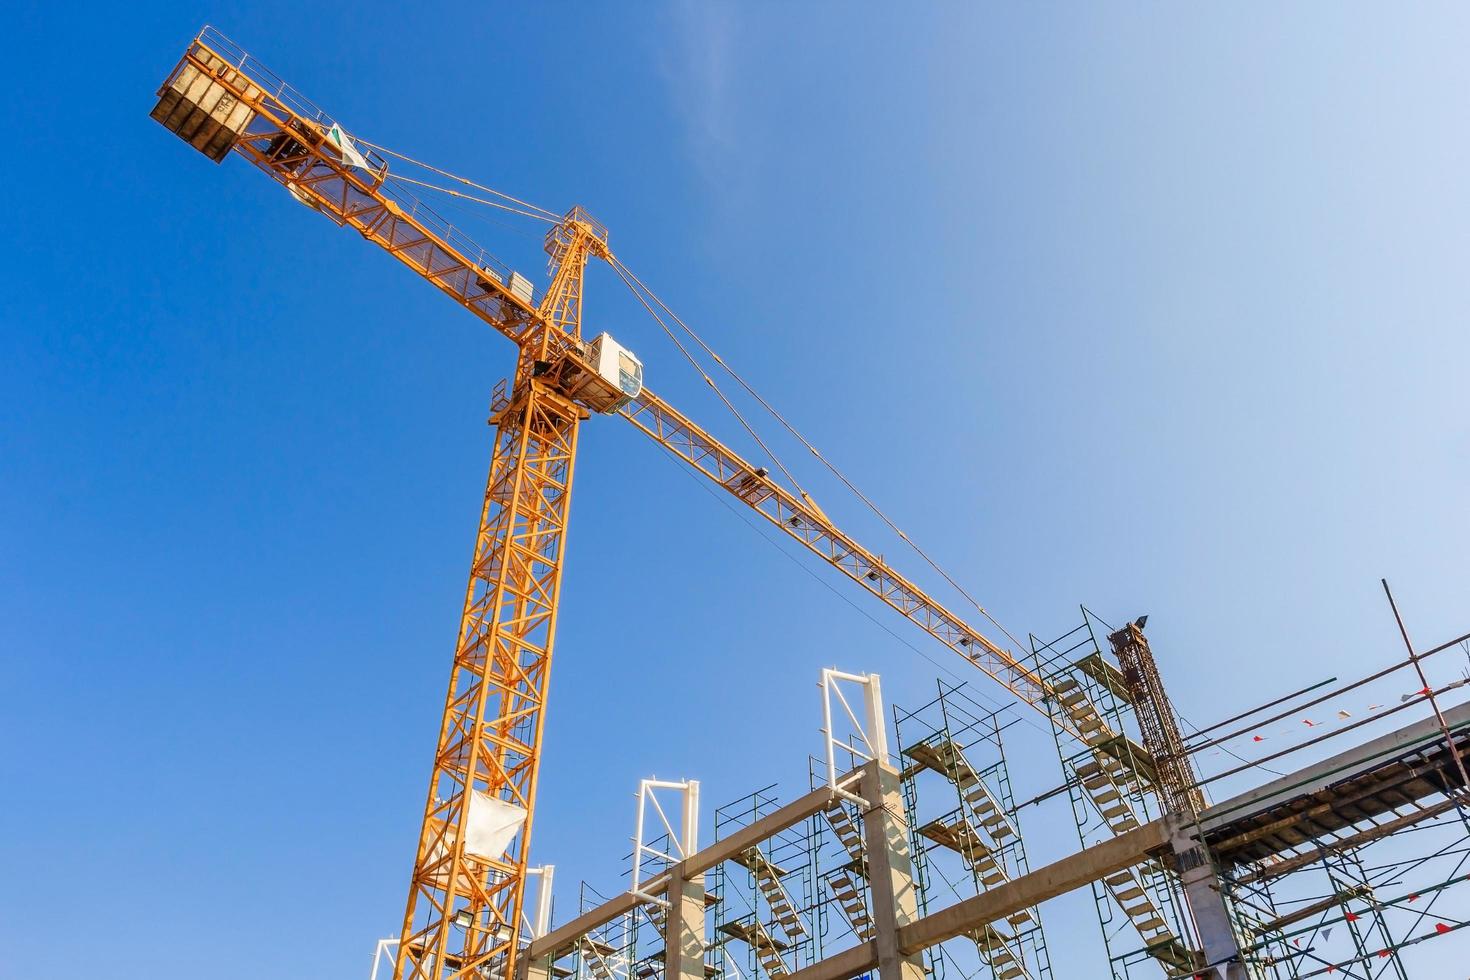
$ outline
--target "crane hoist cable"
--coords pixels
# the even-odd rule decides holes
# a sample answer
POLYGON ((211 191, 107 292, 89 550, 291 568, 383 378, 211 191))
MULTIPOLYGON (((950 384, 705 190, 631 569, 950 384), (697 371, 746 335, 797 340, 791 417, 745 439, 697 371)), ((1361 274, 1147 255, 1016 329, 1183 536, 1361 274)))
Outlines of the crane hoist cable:
POLYGON ((561 219, 553 217, 547 217, 542 214, 518 208, 492 200, 467 194, 429 182, 407 177, 400 174, 389 174, 387 181, 405 183, 432 190, 457 198, 497 208, 512 213, 553 224, 561 219))
POLYGON ((551 211, 504 193, 493 188, 447 171, 354 135, 353 139, 359 144, 367 146, 384 154, 435 173, 441 176, 495 196, 527 209, 537 212, 546 220, 557 221, 561 220, 561 216, 551 211))
POLYGON ((771 449, 729 399, 714 380, 678 338, 635 286, 631 275, 622 264, 610 255, 609 262, 615 271, 679 350, 745 430, 803 497, 808 496, 775 451, 771 449))
MULTIPOLYGON (((802 572, 894 640, 950 677, 959 685, 968 685, 967 678, 927 652, 896 631, 851 597, 846 590, 839 590, 829 581, 815 572, 809 562, 801 560, 746 513, 736 508, 726 495, 719 494, 705 481, 700 480, 668 447, 660 446, 664 456, 699 489, 727 510, 802 572)), ((966 687, 969 694, 997 714, 1016 706, 1014 702, 1007 702, 976 687, 966 687)), ((1029 715, 1017 713, 1015 719, 1043 736, 1052 737, 1052 731, 1033 720, 1029 715)))
POLYGON ((533 231, 527 231, 527 227, 511 222, 509 214, 504 221, 479 205, 478 199, 471 198, 465 203, 460 203, 451 198, 435 201, 435 209, 453 212, 475 222, 481 222, 488 226, 493 226, 498 232, 503 231, 540 244, 544 243, 544 234, 533 231))
MULTIPOLYGON (((859 489, 850 479, 798 430, 654 293, 614 256, 610 261, 621 275, 635 283, 750 395, 767 411, 895 534, 906 543, 938 574, 975 607, 977 611, 993 625, 1004 633, 1018 649, 1025 649, 1018 639, 994 617, 947 571, 916 542, 912 539, 870 498, 859 489)), ((809 503, 814 503, 798 485, 798 490, 809 503)))
MULTIPOLYGON (((826 467, 840 482, 987 620, 1008 637, 1018 650, 1024 645, 944 568, 853 482, 650 288, 616 257, 610 255, 608 261, 630 290, 746 431, 767 455, 807 503, 821 510, 776 452, 764 441, 704 368, 647 301, 652 301, 716 362, 794 438, 826 467)), ((458 198, 544 221, 553 222, 561 219, 552 212, 359 137, 357 142, 386 154, 522 206, 518 208, 399 174, 389 178, 440 192, 458 198)))
MULTIPOLYGON (((718 364, 794 438, 815 457, 882 522, 1019 649, 1025 646, 942 566, 851 480, 652 290, 614 255, 607 260, 630 290, 746 431, 767 455, 807 503, 821 510, 779 456, 762 438, 650 304, 649 299, 681 328, 687 336, 718 364)), ((465 200, 548 222, 560 221, 559 215, 484 185, 359 137, 357 142, 390 156, 516 204, 519 208, 395 173, 391 178, 465 200)))

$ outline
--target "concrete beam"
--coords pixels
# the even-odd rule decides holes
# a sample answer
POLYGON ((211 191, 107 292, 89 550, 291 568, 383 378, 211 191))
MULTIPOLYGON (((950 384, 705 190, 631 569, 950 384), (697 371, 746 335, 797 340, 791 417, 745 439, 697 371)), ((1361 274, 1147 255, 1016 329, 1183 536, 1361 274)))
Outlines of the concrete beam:
POLYGON ((876 945, 871 941, 839 952, 823 960, 789 974, 782 980, 849 980, 877 966, 879 961, 876 945))
POLYGON ((681 865, 681 873, 686 877, 693 877, 706 871, 824 809, 832 798, 830 790, 823 785, 806 795, 689 857, 681 865))
MULTIPOLYGON (((551 931, 545 936, 532 942, 520 955, 533 959, 554 955, 594 929, 635 909, 643 901, 625 892, 616 896, 608 902, 551 931)), ((660 884, 659 891, 665 886, 660 884)))
MULTIPOLYGON (((673 869, 673 875, 692 880, 724 861, 821 811, 833 797, 825 785, 687 858, 673 869)), ((635 909, 642 901, 625 891, 602 905, 551 931, 545 936, 533 942, 521 955, 535 959, 556 954, 593 930, 635 909)), ((667 875, 645 884, 643 890, 656 896, 668 889, 671 875, 667 875)))
POLYGON ((1140 827, 927 916, 899 930, 899 948, 904 954, 914 953, 960 935, 1139 863, 1151 853, 1165 849, 1171 839, 1164 820, 1156 820, 1140 827))
MULTIPOLYGON (((913 956, 928 948, 1080 887, 1121 869, 1138 864, 1150 855, 1169 848, 1169 832, 1164 820, 1158 820, 1020 877, 1013 881, 898 928, 897 947, 902 956, 913 956)), ((846 980, 879 966, 880 957, 876 941, 851 947, 791 974, 784 980, 846 980)))
MULTIPOLYGON (((1379 737, 1208 808, 1199 815, 1204 834, 1208 835, 1245 816, 1267 810, 1276 805, 1313 794, 1421 746, 1444 740, 1436 718, 1429 717, 1379 737)), ((1470 726, 1470 701, 1445 710, 1445 719, 1452 731, 1458 732, 1470 726)))

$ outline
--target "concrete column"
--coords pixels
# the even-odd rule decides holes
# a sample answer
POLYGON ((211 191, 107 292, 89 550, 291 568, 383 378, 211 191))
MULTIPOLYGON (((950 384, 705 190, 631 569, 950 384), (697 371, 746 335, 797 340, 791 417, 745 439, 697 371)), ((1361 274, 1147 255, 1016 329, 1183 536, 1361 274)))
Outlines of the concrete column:
POLYGON ((551 960, 545 957, 532 959, 525 950, 516 965, 515 973, 518 980, 551 980, 551 960))
POLYGON ((664 898, 670 903, 666 914, 664 934, 665 946, 665 980, 704 980, 704 953, 706 929, 703 876, 699 875, 686 879, 679 874, 681 866, 676 866, 664 898))
POLYGON ((862 821, 871 897, 879 980, 925 980, 922 951, 904 956, 898 947, 898 929, 917 919, 917 901, 909 843, 909 836, 898 772, 879 760, 865 764, 859 793, 869 804, 862 821))
POLYGON ((1206 847, 1189 832, 1193 823, 1172 815, 1169 819, 1170 844, 1178 862, 1181 883, 1201 944, 1205 963, 1225 966, 1224 980, 1248 980, 1249 976, 1241 959, 1239 947, 1226 903, 1214 865, 1206 847))

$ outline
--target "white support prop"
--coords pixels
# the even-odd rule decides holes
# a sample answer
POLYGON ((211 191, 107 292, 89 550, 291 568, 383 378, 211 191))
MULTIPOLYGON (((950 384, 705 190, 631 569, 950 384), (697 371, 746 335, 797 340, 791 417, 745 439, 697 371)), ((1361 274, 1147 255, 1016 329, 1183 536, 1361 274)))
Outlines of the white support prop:
POLYGON ((377 942, 373 958, 372 969, 369 980, 378 980, 378 974, 380 962, 386 962, 391 970, 393 963, 393 951, 399 942, 399 938, 384 938, 377 942))
POLYGON ((886 763, 888 756, 888 746, 879 674, 860 675, 847 673, 831 668, 823 668, 820 686, 822 690, 825 753, 828 770, 828 785, 834 794, 866 808, 869 803, 850 791, 848 786, 857 776, 840 781, 838 777, 837 750, 847 753, 850 764, 843 769, 857 769, 862 763, 877 760, 886 763), (861 717, 853 709, 842 689, 842 682, 863 687, 864 703, 861 717), (841 707, 849 723, 850 733, 848 738, 839 738, 834 727, 833 700, 841 707))
POLYGON ((537 900, 534 920, 528 917, 525 910, 522 911, 522 931, 528 938, 526 943, 545 936, 550 928, 552 904, 552 894, 555 866, 550 864, 538 867, 527 867, 527 876, 538 877, 537 900))
POLYGON ((641 900, 669 908, 668 900, 649 893, 649 888, 667 874, 667 867, 683 860, 698 849, 698 800, 699 784, 697 780, 673 781, 645 779, 640 783, 635 831, 630 893, 641 900), (645 831, 649 828, 645 816, 650 806, 663 827, 663 834, 654 833, 654 837, 667 836, 674 853, 664 852, 646 842, 645 831), (675 790, 681 795, 682 811, 679 815, 679 825, 677 830, 658 798, 658 790, 675 790), (642 878, 645 857, 662 863, 659 873, 645 882, 642 878))

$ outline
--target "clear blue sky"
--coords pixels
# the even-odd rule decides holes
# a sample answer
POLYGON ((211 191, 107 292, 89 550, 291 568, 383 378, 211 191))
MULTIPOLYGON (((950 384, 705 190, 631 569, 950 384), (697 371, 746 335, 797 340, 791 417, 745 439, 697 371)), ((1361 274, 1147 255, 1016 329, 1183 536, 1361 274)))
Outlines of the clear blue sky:
MULTIPOLYGON (((0 938, 4 978, 356 977, 399 918, 488 454, 487 397, 512 364, 511 346, 363 242, 306 211, 238 159, 214 167, 146 118, 154 90, 202 22, 211 21, 361 134, 558 210, 581 202, 611 227, 613 248, 1016 631, 1052 635, 1073 626, 1081 602, 1116 622, 1144 612, 1181 712, 1204 723, 1289 688, 1387 663, 1398 647, 1376 579, 1392 579, 1417 637, 1427 644, 1468 628, 1466 305, 1470 261, 1464 8, 1308 3, 1238 12, 1215 5, 1053 6, 782 4, 226 3, 11 5, 0 36, 8 149, 0 158, 8 247, 0 281, 0 699, 0 938)), ((964 667, 808 561, 810 576, 699 489, 625 422, 602 419, 585 428, 533 859, 558 864, 563 918, 580 878, 616 890, 640 776, 699 777, 712 804, 780 779, 788 796, 804 788, 806 753, 818 751, 817 669, 879 671, 893 701, 927 698, 938 670, 847 604, 844 595, 953 670, 964 667)), ((669 346, 599 271, 591 280, 587 316, 644 354, 650 386, 748 449, 669 346)), ((1088 976, 1097 929, 1086 907, 1062 902, 1047 914, 1061 978, 1088 976)), ((828 512, 908 569, 918 566, 851 501, 814 477, 828 512)), ((1057 777, 1051 744, 1023 725, 1013 745, 1022 788, 1048 789, 1057 777)), ((518 267, 540 273, 536 241, 488 221, 471 230, 518 267)), ((1076 843, 1063 814, 1029 826, 1034 856, 1057 856, 1076 843)))

